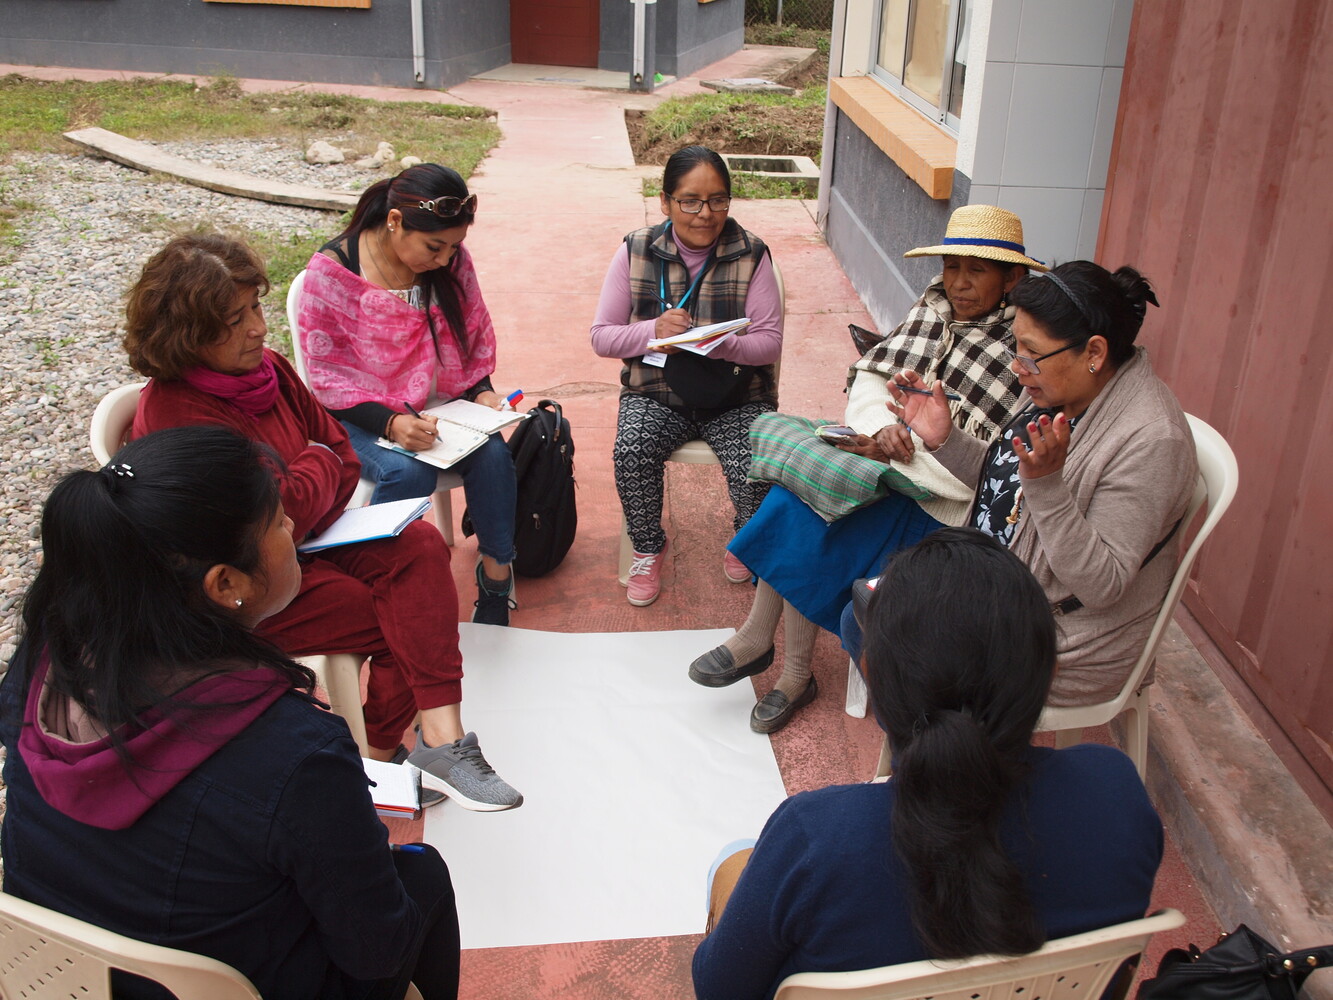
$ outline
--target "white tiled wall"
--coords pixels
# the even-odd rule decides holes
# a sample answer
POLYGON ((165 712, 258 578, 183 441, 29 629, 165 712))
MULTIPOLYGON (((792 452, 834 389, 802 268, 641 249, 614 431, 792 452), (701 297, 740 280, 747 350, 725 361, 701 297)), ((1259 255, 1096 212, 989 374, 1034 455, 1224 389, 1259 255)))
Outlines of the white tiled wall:
POLYGON ((990 0, 983 87, 975 124, 964 123, 971 163, 960 163, 960 169, 971 169, 970 202, 997 204, 1017 212, 1023 219, 1028 250, 1040 259, 1061 261, 1094 255, 1129 31, 1133 0, 990 0))

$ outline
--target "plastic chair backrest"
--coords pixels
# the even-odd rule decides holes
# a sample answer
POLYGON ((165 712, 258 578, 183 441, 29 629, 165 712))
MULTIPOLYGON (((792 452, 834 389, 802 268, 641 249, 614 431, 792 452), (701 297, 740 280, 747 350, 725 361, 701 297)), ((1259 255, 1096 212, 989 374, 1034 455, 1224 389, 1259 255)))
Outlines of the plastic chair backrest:
POLYGON ((933 1000, 1010 1000, 1031 997, 1046 1000, 1096 1000, 1124 960, 1143 952, 1152 934, 1180 926, 1186 921, 1181 912, 1168 908, 1149 917, 1053 941, 1029 955, 1016 957, 988 956, 938 962, 927 960, 861 971, 828 973, 797 973, 782 980, 774 1000, 918 1000, 929 997, 933 1000))
POLYGON ((1080 728, 1102 724, 1117 716, 1139 688, 1148 669, 1154 660, 1162 637, 1172 617, 1199 551, 1234 499, 1238 484, 1238 466, 1233 452, 1223 437, 1200 418, 1186 414, 1194 439, 1200 475, 1179 531, 1186 533, 1200 508, 1207 505, 1207 513, 1192 541, 1184 551, 1143 650, 1117 696, 1109 701, 1087 706, 1047 709, 1038 724, 1037 731, 1067 728, 1080 728))
POLYGON ((163 985, 178 997, 207 997, 211 1000, 261 1000, 260 995, 247 978, 219 960, 139 941, 0 892, 0 995, 34 1000, 67 1000, 74 995, 89 1000, 112 1000, 109 971, 114 968, 139 975, 163 985))
POLYGON ((303 349, 299 333, 298 314, 299 300, 307 271, 303 269, 294 278, 288 290, 286 302, 286 310, 292 347, 292 362, 302 382, 308 385, 309 381, 303 349))
POLYGON ((91 418, 89 435, 90 447, 100 467, 106 465, 114 454, 124 445, 136 412, 139 396, 147 382, 123 385, 107 393, 99 402, 91 418))

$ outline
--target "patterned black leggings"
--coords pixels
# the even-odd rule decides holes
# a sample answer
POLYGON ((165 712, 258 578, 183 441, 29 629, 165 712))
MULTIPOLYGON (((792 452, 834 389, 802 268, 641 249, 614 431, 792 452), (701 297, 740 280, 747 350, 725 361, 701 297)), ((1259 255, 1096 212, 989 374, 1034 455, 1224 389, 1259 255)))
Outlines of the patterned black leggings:
POLYGON ((737 531, 755 512, 771 485, 747 480, 751 456, 748 438, 749 427, 757 415, 775 409, 769 404, 753 403, 725 411, 712 419, 695 421, 641 394, 621 395, 613 459, 616 485, 635 552, 656 554, 664 548, 666 537, 661 522, 662 517, 665 461, 672 451, 688 440, 702 438, 717 456, 727 481, 729 495, 735 510, 733 526, 737 531))

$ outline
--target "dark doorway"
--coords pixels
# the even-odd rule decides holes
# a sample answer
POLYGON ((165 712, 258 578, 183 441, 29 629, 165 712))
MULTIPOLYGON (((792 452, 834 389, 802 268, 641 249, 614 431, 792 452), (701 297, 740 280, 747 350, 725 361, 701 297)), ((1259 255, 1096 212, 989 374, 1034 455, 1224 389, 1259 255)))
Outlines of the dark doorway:
POLYGON ((593 67, 597 66, 599 39, 599 0, 511 0, 511 59, 516 63, 593 67))

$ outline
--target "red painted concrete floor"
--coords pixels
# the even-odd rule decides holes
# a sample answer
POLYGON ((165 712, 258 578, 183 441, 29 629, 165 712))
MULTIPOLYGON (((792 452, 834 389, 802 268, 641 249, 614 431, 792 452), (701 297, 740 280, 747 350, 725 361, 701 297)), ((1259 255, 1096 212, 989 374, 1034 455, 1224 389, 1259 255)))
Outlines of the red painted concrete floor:
MULTIPOLYGON (((720 475, 712 466, 681 466, 668 469, 665 521, 671 540, 661 599, 647 609, 629 606, 615 578, 620 519, 610 464, 620 362, 594 357, 588 345, 588 331, 607 264, 624 233, 660 218, 656 199, 644 199, 623 124, 624 106, 698 90, 697 78, 680 81, 650 99, 611 92, 481 81, 467 83, 440 97, 497 109, 504 138, 470 181, 483 205, 468 240, 501 344, 496 388, 525 390, 527 406, 548 395, 561 400, 574 431, 580 524, 577 541, 563 565, 546 579, 522 580, 514 627, 573 632, 736 627, 749 607, 750 587, 726 582, 721 571, 722 550, 731 533, 730 510, 720 475)), ((855 356, 845 325, 873 325, 813 221, 813 201, 736 202, 731 214, 768 242, 787 282, 786 333, 780 391, 784 411, 837 419, 842 413, 844 377, 855 356)), ((462 1000, 673 1000, 692 996, 688 963, 698 936, 466 951, 463 957, 462 1000)), ((846 660, 833 635, 821 634, 813 663, 822 694, 771 742, 789 792, 866 779, 874 770, 881 736, 872 721, 843 714, 846 660)), ((1144 964, 1151 969, 1166 946, 1216 940, 1220 927, 1169 841, 1153 904, 1181 909, 1190 920, 1184 929, 1156 940, 1144 964)), ((453 557, 464 618, 473 610, 475 543, 461 540, 453 557)), ((754 75, 753 53, 745 52, 700 71, 701 78, 754 75)), ((330 87, 382 99, 424 99, 421 91, 330 87)), ((419 825, 392 820, 394 839, 415 839, 419 825)), ((777 665, 753 680, 757 694, 768 690, 781 670, 777 665)), ((664 878, 702 879, 704 872, 662 872, 664 878)), ((46 76, 88 76, 84 71, 45 70, 46 76)), ((1086 733, 1090 740, 1109 741, 1104 729, 1086 733)))

